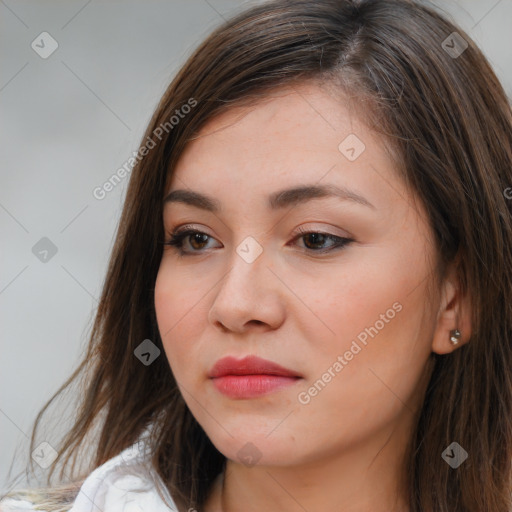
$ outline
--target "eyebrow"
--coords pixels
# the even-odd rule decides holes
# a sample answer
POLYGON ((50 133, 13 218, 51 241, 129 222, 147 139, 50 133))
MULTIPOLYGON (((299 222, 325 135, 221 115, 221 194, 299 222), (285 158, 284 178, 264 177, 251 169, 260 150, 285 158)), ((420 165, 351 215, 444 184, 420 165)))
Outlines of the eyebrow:
MULTIPOLYGON (((330 184, 324 185, 314 185, 300 186, 275 192, 268 197, 268 205, 270 209, 277 210, 303 202, 319 198, 336 197, 345 201, 351 201, 376 210, 375 206, 362 196, 351 190, 344 187, 340 187, 330 184)), ((215 213, 221 211, 221 203, 215 198, 191 190, 177 189, 169 193, 164 199, 164 204, 175 202, 182 203, 215 213)))

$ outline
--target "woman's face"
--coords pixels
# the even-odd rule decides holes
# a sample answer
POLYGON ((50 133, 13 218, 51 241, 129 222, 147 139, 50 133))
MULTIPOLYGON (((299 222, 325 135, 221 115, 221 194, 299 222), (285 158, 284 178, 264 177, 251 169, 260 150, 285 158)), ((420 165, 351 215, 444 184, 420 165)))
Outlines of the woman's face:
POLYGON ((282 89, 254 107, 232 110, 214 119, 201 130, 200 137, 189 144, 176 167, 168 192, 183 190, 208 197, 218 208, 210 212, 207 201, 188 201, 182 194, 165 203, 163 220, 167 239, 180 227, 200 232, 182 239, 183 256, 177 247, 166 244, 156 280, 155 301, 158 325, 168 362, 190 410, 218 450, 231 460, 250 464, 290 465, 309 462, 372 444, 380 447, 394 431, 403 442, 421 398, 436 319, 427 302, 427 285, 433 277, 429 258, 433 257, 432 238, 425 213, 405 189, 378 138, 352 114, 320 88, 311 84, 292 89, 282 89), (293 377, 264 375, 266 370, 252 370, 252 375, 209 378, 216 361, 229 356, 237 360, 254 355, 289 369, 293 377), (325 187, 327 193, 287 193, 283 191, 300 187, 325 187), (334 186, 345 192, 328 193, 334 186))

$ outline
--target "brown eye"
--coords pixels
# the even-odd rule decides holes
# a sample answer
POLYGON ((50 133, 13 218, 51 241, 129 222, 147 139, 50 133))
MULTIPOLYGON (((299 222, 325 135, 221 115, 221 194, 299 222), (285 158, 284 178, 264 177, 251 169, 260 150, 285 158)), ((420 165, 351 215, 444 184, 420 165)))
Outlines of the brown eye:
MULTIPOLYGON (((292 241, 304 239, 304 247, 301 248, 306 252, 323 254, 338 249, 342 248, 354 241, 353 239, 340 237, 332 234, 313 231, 308 232, 302 229, 298 230, 299 235, 292 241), (330 245, 324 245, 330 241, 330 245)), ((210 239, 215 240, 210 235, 193 229, 183 229, 174 233, 170 236, 170 240, 164 242, 164 245, 174 246, 178 251, 181 256, 203 254, 207 244, 210 239), (186 241, 188 241, 187 247, 183 247, 186 241)))
POLYGON ((209 236, 203 233, 197 232, 196 231, 195 233, 188 235, 191 245, 194 249, 200 249, 205 248, 200 244, 205 244, 208 240, 209 236), (197 243, 200 246, 196 246, 197 243))
POLYGON ((336 249, 340 249, 344 247, 355 240, 348 238, 340 237, 332 234, 313 231, 306 231, 302 228, 298 230, 299 235, 296 240, 302 239, 304 242, 305 250, 312 253, 323 253, 330 252, 336 249), (329 241, 333 242, 329 245, 323 245, 329 241))
POLYGON ((320 249, 324 247, 321 247, 328 237, 322 233, 308 233, 302 237, 305 242, 306 247, 309 249, 320 249), (308 245, 311 244, 312 246, 308 245), (317 246, 320 245, 320 247, 317 246))
POLYGON ((180 231, 174 232, 167 241, 163 244, 176 247, 180 255, 199 253, 200 254, 202 249, 204 249, 209 239, 214 239, 205 233, 192 229, 183 229, 180 231), (184 243, 188 240, 191 248, 184 248, 184 243))

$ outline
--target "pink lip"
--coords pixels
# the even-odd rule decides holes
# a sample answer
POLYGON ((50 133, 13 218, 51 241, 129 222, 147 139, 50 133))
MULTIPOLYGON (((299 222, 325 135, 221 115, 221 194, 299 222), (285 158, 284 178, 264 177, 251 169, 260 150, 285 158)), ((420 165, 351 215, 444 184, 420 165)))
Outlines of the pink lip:
POLYGON ((240 360, 230 357, 226 357, 219 360, 210 371, 209 376, 217 389, 222 393, 232 398, 252 398, 266 394, 295 383, 302 376, 298 373, 283 367, 274 362, 262 359, 256 356, 248 356, 240 360))

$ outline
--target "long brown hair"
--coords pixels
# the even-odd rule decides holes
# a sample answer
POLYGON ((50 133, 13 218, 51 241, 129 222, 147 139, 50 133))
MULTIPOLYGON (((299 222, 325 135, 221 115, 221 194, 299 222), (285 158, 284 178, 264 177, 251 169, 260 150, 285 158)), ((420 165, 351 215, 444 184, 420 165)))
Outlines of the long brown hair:
POLYGON ((359 106, 359 113, 385 140, 403 178, 426 207, 436 239, 436 251, 443 264, 435 278, 438 283, 446 264, 456 261, 461 288, 471 297, 472 336, 468 343, 448 355, 432 354, 433 370, 409 450, 407 468, 410 512, 511 512, 512 411, 512 199, 512 116, 510 102, 487 60, 467 34, 436 9, 411 0, 274 0, 248 9, 217 28, 188 59, 163 95, 140 145, 151 139, 157 143, 133 168, 115 242, 87 352, 77 370, 42 409, 34 423, 30 450, 35 446, 35 432, 43 414, 54 399, 82 374, 82 398, 74 424, 62 441, 57 461, 67 468, 73 456, 72 472, 87 435, 97 426, 91 470, 136 441, 145 427, 152 424, 153 464, 182 512, 191 507, 201 510, 211 483, 224 467, 225 457, 213 446, 184 403, 165 357, 159 357, 147 367, 134 356, 134 349, 147 338, 163 350, 154 312, 154 285, 161 258, 163 237, 162 198, 176 163, 186 144, 208 120, 235 105, 252 104, 277 87, 312 81, 338 91, 359 106), (469 453, 469 459, 454 471, 440 455, 455 440, 469 453), (177 110, 183 113, 178 122, 170 122, 177 110))

